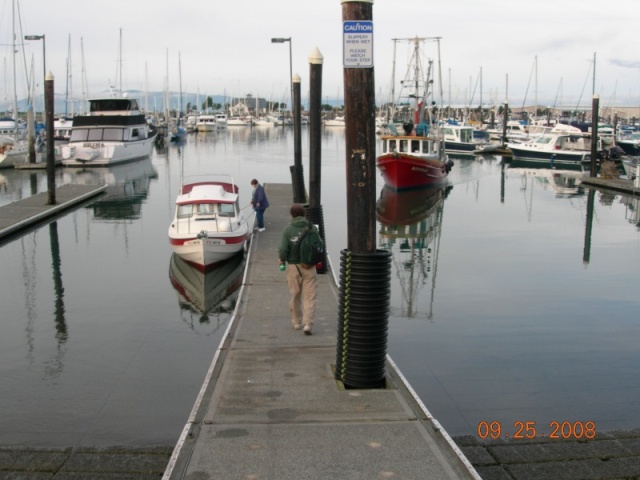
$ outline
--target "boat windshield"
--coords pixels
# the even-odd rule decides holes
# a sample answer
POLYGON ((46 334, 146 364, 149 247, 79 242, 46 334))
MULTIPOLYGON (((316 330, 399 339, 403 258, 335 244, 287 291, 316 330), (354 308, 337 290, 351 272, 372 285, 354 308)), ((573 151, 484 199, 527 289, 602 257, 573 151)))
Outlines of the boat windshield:
POLYGON ((219 209, 219 212, 220 216, 225 216, 229 217, 230 216, 234 216, 234 205, 232 204, 220 204, 218 205, 219 209))
POLYGON ((76 128, 72 129, 70 141, 72 142, 101 141, 122 141, 124 137, 123 129, 119 128, 96 128, 92 129, 76 128))
POLYGON ((542 136, 536 139, 535 139, 534 143, 546 145, 551 143, 553 139, 553 137, 546 136, 542 136))
POLYGON ((233 203, 222 203, 218 204, 212 203, 205 203, 193 204, 188 204, 177 205, 177 218, 186 218, 194 216, 203 217, 215 217, 216 215, 222 217, 230 217, 235 216, 235 209, 233 203))

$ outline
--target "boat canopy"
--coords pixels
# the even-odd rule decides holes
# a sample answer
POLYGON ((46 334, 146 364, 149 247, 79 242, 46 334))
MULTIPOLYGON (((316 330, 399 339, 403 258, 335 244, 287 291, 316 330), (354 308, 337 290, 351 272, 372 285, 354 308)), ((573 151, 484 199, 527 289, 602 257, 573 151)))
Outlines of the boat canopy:
POLYGON ((188 192, 178 196, 176 200, 176 205, 197 204, 209 204, 213 203, 230 204, 236 203, 238 196, 237 194, 227 192, 222 185, 194 185, 188 192))

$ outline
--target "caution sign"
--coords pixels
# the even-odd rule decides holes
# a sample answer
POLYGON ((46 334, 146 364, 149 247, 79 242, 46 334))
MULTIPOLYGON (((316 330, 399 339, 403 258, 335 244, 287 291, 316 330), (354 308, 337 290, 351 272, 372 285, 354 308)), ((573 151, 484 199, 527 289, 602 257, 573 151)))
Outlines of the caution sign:
POLYGON ((343 21, 343 64, 344 68, 368 68, 373 67, 373 21, 343 21))

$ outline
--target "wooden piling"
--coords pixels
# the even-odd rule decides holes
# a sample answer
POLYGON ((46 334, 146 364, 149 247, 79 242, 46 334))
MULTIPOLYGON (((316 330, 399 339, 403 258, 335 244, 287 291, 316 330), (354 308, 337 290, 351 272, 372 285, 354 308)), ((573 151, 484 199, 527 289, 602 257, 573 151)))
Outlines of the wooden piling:
MULTIPOLYGON (((345 130, 346 152, 347 204, 348 248, 352 253, 374 253, 376 249, 376 219, 375 215, 376 193, 376 174, 375 157, 376 153, 375 118, 375 97, 374 68, 345 68, 344 73, 345 110, 346 123, 345 130)), ((342 0, 342 21, 371 21, 373 0, 342 0)))
POLYGON ((294 164, 292 168, 292 176, 294 199, 294 203, 305 203, 306 201, 302 160, 301 131, 301 77, 297 74, 292 77, 293 93, 293 106, 292 106, 294 134, 294 164))
POLYGON ((56 205, 55 178, 54 136, 54 78, 51 72, 48 72, 45 78, 45 101, 46 123, 46 150, 47 172, 48 198, 48 205, 56 205))
POLYGON ((599 107, 599 99, 598 95, 594 95, 592 105, 592 121, 591 144, 591 152, 590 173, 590 177, 597 177, 597 168, 598 140, 598 129, 599 107))
POLYGON ((321 115, 322 103, 322 77, 323 57, 319 50, 315 48, 309 57, 310 71, 309 126, 310 141, 309 164, 310 173, 309 194, 309 207, 317 207, 321 205, 321 144, 322 122, 321 115))

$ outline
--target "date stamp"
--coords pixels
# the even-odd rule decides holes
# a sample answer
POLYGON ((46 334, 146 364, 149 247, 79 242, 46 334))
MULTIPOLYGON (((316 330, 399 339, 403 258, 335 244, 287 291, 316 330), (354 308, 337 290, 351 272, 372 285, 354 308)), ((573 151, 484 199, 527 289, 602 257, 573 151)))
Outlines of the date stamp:
POLYGON ((538 438, 559 439, 593 439, 596 435, 596 423, 592 421, 577 421, 573 422, 567 421, 550 421, 547 428, 543 428, 547 433, 541 430, 534 421, 517 421, 513 423, 513 428, 505 429, 500 421, 479 421, 477 428, 477 433, 479 438, 484 439, 534 439, 538 438))

